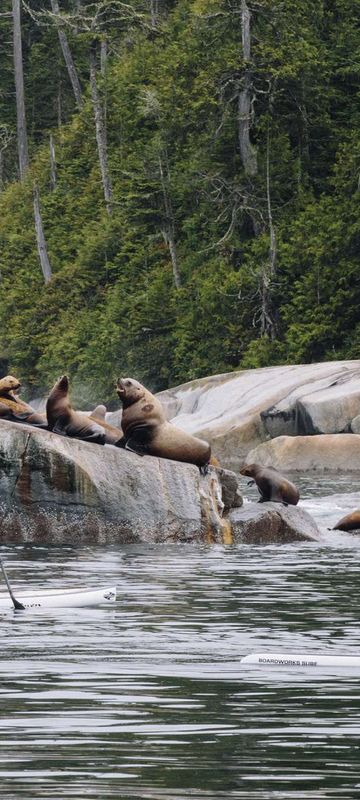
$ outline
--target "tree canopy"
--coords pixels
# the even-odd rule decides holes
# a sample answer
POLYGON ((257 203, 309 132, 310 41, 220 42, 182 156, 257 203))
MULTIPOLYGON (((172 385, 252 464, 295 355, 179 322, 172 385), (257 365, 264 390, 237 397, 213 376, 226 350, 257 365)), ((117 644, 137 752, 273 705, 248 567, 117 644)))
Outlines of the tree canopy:
POLYGON ((20 182, 18 167, 11 0, 4 0, 0 21, 0 184, 0 357, 8 370, 22 378, 32 392, 45 390, 60 373, 69 372, 78 402, 111 401, 115 376, 129 373, 155 390, 212 373, 276 364, 359 357, 360 340, 359 89, 360 57, 359 0, 128 0, 59 0, 57 7, 49 0, 26 0, 21 11, 26 118, 30 166, 20 182), (43 226, 52 277, 46 285, 40 268, 34 220, 34 186, 38 188, 43 226), (58 31, 64 31, 81 90, 81 104, 75 96, 58 31), (104 194, 104 167, 109 181, 111 199, 104 194), (99 136, 106 151, 103 166, 99 136))

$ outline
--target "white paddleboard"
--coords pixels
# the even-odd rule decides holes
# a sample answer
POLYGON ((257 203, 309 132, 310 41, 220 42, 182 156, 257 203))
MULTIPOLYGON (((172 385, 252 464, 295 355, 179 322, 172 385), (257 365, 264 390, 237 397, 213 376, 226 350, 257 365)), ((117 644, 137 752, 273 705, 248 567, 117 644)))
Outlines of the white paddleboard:
POLYGON ((241 664, 252 664, 266 667, 270 666, 290 668, 303 668, 330 667, 334 666, 339 667, 360 667, 360 656, 322 655, 313 654, 265 653, 257 653, 255 654, 250 654, 241 659, 241 664))
MULTIPOLYGON (((84 589, 44 590, 23 591, 21 590, 14 592, 16 599, 27 609, 70 608, 93 606, 114 602, 116 599, 116 587, 108 587, 97 589, 84 589)), ((0 594, 0 611, 8 611, 14 609, 12 601, 9 595, 0 594)))

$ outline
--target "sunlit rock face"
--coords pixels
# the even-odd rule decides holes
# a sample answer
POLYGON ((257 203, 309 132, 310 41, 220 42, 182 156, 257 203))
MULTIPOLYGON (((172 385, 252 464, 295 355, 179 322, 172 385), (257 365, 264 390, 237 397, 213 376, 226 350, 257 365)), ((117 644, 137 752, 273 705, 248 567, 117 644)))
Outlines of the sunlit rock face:
POLYGON ((272 466, 282 472, 290 472, 314 470, 323 471, 355 471, 360 469, 360 434, 325 434, 312 436, 294 437, 282 436, 259 445, 247 455, 247 463, 259 463, 265 466, 272 466))
POLYGON ((360 360, 314 364, 272 367, 224 374, 196 380, 157 395, 167 409, 169 418, 178 427, 210 442, 214 453, 224 467, 238 470, 251 450, 264 441, 284 435, 295 436, 351 432, 353 419, 360 415, 360 360))
POLYGON ((300 508, 291 506, 286 507, 277 503, 270 502, 261 504, 247 503, 242 508, 231 511, 229 518, 231 525, 234 542, 253 544, 284 544, 302 541, 322 541, 321 533, 315 522, 307 512, 300 508))
POLYGON ((223 525, 220 515, 223 509, 221 485, 215 470, 211 469, 207 476, 201 476, 196 466, 150 457, 142 457, 111 446, 100 446, 11 422, 0 421, 0 542, 30 542, 52 544, 72 544, 120 542, 223 541, 223 525))

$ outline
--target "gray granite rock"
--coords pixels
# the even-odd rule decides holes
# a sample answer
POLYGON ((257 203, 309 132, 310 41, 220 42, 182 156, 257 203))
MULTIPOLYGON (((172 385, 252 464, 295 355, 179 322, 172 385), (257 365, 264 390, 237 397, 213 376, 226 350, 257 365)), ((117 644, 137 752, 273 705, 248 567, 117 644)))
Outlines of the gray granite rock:
POLYGON ((321 365, 317 365, 319 369, 313 380, 309 380, 304 383, 300 382, 293 390, 273 406, 262 411, 261 415, 266 432, 273 438, 283 435, 310 435, 349 432, 352 418, 360 412, 360 365, 353 362, 348 362, 348 366, 343 362, 340 366, 336 365, 333 371, 323 378, 321 365))
POLYGON ((357 415, 357 416, 353 418, 351 422, 350 427, 351 432, 356 434, 360 434, 360 415, 357 415))
POLYGON ((154 542, 206 540, 222 542, 222 521, 219 515, 221 507, 221 489, 215 469, 210 469, 208 476, 201 476, 197 466, 149 457, 142 457, 111 446, 103 447, 23 425, 0 420, 0 542, 31 542, 51 544, 66 544, 149 541, 154 542))
POLYGON ((195 380, 159 394, 159 399, 166 402, 173 424, 187 432, 205 439, 211 444, 213 453, 224 467, 238 471, 250 450, 271 438, 286 435, 313 435, 319 433, 337 433, 350 430, 351 421, 360 411, 360 360, 298 365, 287 365, 228 373, 195 380))
POLYGON ((229 519, 232 529, 232 535, 235 543, 261 544, 270 544, 274 543, 283 544, 300 541, 321 541, 321 533, 312 517, 305 511, 298 507, 290 506, 286 507, 277 503, 270 502, 261 504, 255 503, 246 503, 242 508, 231 511, 229 515, 229 519))
POLYGON ((259 463, 265 466, 272 466, 282 472, 290 472, 314 470, 323 471, 355 471, 360 469, 360 435, 352 434, 325 434, 323 435, 290 437, 282 436, 259 445, 247 454, 247 463, 259 463))
POLYGON ((232 471, 220 468, 215 468, 220 481, 222 492, 222 500, 224 507, 224 513, 231 509, 241 507, 243 504, 243 498, 240 489, 238 476, 232 471))

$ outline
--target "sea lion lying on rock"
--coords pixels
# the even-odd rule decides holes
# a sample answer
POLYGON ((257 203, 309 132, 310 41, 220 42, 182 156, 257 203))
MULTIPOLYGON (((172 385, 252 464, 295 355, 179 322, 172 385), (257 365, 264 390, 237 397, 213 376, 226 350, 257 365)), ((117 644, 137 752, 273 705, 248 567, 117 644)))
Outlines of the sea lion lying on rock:
POLYGON ((360 510, 356 510, 341 518, 340 521, 334 526, 333 530, 351 531, 360 530, 360 510))
POLYGON ((280 502, 286 505, 297 505, 300 497, 297 487, 285 478, 273 467, 264 467, 259 464, 251 464, 245 466, 240 470, 240 474, 249 477, 253 478, 260 492, 260 498, 258 502, 265 502, 269 501, 280 502))
POLYGON ((121 424, 124 434, 122 446, 141 455, 147 455, 195 464, 202 469, 210 462, 211 449, 208 443, 182 431, 166 420, 164 410, 159 400, 137 381, 129 378, 119 378, 117 383, 116 390, 123 407, 123 411, 121 424))
POLYGON ((58 379, 51 391, 46 404, 46 412, 49 430, 61 435, 78 438, 87 441, 99 444, 104 446, 106 439, 106 435, 103 427, 99 424, 85 415, 78 413, 71 408, 69 396, 69 378, 65 375, 58 379))
POLYGON ((35 412, 33 408, 18 397, 15 393, 22 386, 16 377, 9 375, 0 380, 0 419, 6 419, 15 422, 20 422, 43 428, 47 428, 47 422, 46 415, 35 412))

